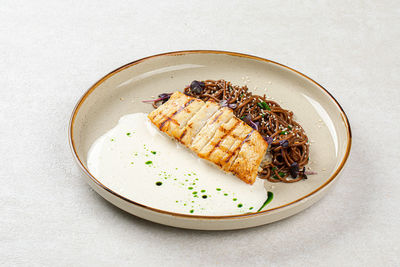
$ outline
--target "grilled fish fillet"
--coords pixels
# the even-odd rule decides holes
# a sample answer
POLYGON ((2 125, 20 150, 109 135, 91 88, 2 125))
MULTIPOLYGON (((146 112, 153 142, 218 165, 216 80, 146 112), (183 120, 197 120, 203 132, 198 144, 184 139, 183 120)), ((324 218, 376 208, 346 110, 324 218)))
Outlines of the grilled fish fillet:
POLYGON ((233 111, 226 107, 221 107, 214 101, 203 101, 186 95, 180 92, 176 92, 171 95, 169 100, 148 115, 151 122, 162 131, 174 138, 192 150, 200 157, 214 163, 224 171, 232 173, 245 182, 249 184, 253 184, 257 176, 259 166, 267 150, 268 144, 259 133, 246 124, 241 120, 234 116, 233 111))

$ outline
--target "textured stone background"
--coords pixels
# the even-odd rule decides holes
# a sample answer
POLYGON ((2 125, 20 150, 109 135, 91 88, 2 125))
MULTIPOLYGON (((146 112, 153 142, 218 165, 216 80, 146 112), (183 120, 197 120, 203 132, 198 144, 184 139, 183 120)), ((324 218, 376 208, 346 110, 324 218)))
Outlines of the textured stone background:
POLYGON ((399 85, 400 7, 398 1, 134 1, 3 1, 0 6, 0 234, 0 265, 9 266, 144 266, 312 266, 395 266, 400 264, 400 231, 399 225, 400 179, 399 175, 400 97, 399 85), (113 207, 89 188, 73 161, 67 141, 67 126, 71 112, 77 100, 87 88, 106 73, 130 61, 161 52, 189 49, 210 49, 234 51, 253 54, 286 64, 312 77, 328 89, 339 101, 349 116, 354 138, 351 156, 340 180, 326 197, 308 210, 285 220, 268 225, 240 231, 206 232, 176 229, 144 221, 113 207))

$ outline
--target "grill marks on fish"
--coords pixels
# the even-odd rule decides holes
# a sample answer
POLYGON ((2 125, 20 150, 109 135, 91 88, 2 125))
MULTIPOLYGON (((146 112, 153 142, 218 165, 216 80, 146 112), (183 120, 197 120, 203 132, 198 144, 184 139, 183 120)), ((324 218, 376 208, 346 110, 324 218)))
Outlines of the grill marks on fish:
POLYGON ((251 184, 254 183, 260 163, 266 152, 268 146, 260 134, 242 121, 235 117, 231 109, 226 107, 221 107, 216 103, 212 101, 205 102, 185 95, 178 91, 171 95, 170 100, 165 103, 148 115, 149 119, 162 131, 173 137, 192 150, 200 157, 209 160, 224 170, 234 174, 247 183, 251 184))
MULTIPOLYGON (((234 126, 230 129, 226 130, 227 129, 223 128, 224 130, 224 134, 213 147, 211 151, 208 152, 207 156, 208 158, 210 154, 214 152, 216 148, 219 148, 222 141, 224 141, 225 138, 233 131, 237 124, 239 124, 239 122, 238 120, 234 120, 235 122, 234 126)), ((236 138, 238 137, 233 137, 236 138)))
POLYGON ((228 154, 226 159, 225 160, 224 170, 227 171, 231 171, 231 167, 236 160, 243 145, 248 139, 251 134, 253 133, 254 129, 250 128, 246 128, 244 132, 242 132, 242 134, 236 141, 231 148, 231 152, 228 154))
POLYGON ((216 102, 209 101, 204 104, 197 113, 192 116, 187 123, 186 127, 183 130, 182 134, 177 138, 181 143, 189 147, 192 143, 194 139, 208 121, 212 117, 219 111, 219 106, 216 102))
POLYGON ((181 111, 173 118, 180 123, 178 124, 180 125, 171 125, 171 127, 165 132, 168 134, 176 138, 180 138, 183 132, 187 132, 186 128, 187 124, 192 117, 205 105, 203 101, 198 99, 196 99, 190 103, 181 111))
MULTIPOLYGON (((265 154, 264 148, 260 144, 260 140, 257 135, 258 132, 253 130, 244 141, 235 160, 231 166, 229 171, 236 175, 240 175, 242 173, 257 173, 260 163, 260 159, 255 155, 265 154)), ((263 143, 266 142, 262 139, 263 143)), ((246 182, 250 182, 250 180, 246 182)), ((247 179, 248 177, 244 178, 247 179)))
POLYGON ((214 150, 214 152, 210 154, 210 156, 209 160, 213 162, 223 169, 227 169, 226 168, 225 166, 229 160, 232 156, 232 148, 237 141, 241 140, 241 136, 243 132, 246 129, 243 122, 237 119, 238 123, 235 128, 233 128, 231 132, 219 143, 218 149, 214 150), (229 158, 226 162, 225 161, 226 158, 229 158))
POLYGON ((177 110, 170 115, 172 116, 165 116, 166 119, 160 124, 159 129, 162 131, 163 128, 167 122, 171 121, 175 124, 180 125, 177 121, 172 118, 183 110, 194 101, 194 99, 190 99, 182 106, 177 110))
MULTIPOLYGON (((221 142, 223 142, 226 137, 231 134, 231 133, 239 123, 239 121, 234 118, 231 119, 231 120, 224 124, 219 127, 207 145, 206 144, 198 155, 204 158, 209 158, 212 153, 217 149, 220 147, 221 142)), ((230 153, 227 151, 225 151, 225 153, 230 153)))
POLYGON ((217 132, 220 127, 223 127, 223 124, 229 121, 234 116, 232 110, 228 108, 222 108, 213 116, 209 120, 200 131, 193 140, 191 145, 191 149, 197 153, 200 157, 205 158, 201 152, 204 147, 209 143, 217 132))
POLYGON ((212 122, 213 123, 215 123, 223 113, 224 112, 220 112, 217 116, 216 115, 212 122))
POLYGON ((180 142, 185 136, 187 132, 187 128, 186 130, 185 128, 179 137, 180 142))

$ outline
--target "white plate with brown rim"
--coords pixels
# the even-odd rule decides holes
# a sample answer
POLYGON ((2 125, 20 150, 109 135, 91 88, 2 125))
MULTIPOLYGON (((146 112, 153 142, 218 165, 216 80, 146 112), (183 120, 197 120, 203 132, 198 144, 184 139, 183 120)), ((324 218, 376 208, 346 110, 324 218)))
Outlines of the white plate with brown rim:
POLYGON ((287 66, 259 57, 237 53, 221 51, 196 50, 172 52, 156 55, 134 61, 115 70, 106 75, 97 82, 81 97, 73 111, 69 126, 69 139, 73 155, 89 185, 104 198, 118 207, 136 216, 155 222, 176 227, 206 230, 222 230, 252 227, 276 221, 295 214, 307 208, 320 199, 334 183, 342 170, 350 153, 351 143, 351 131, 347 117, 340 105, 328 91, 309 77, 287 66), (283 108, 293 111, 296 119, 304 128, 310 140, 310 162, 308 166, 317 173, 306 180, 290 184, 265 182, 265 186, 268 191, 273 192, 274 198, 262 211, 231 215, 200 215, 179 213, 167 210, 162 206, 149 206, 136 201, 131 194, 123 193, 136 188, 126 188, 120 193, 103 182, 101 177, 96 177, 90 173, 87 164, 87 158, 90 147, 95 140, 117 124, 119 118, 127 114, 139 112, 149 113, 153 107, 140 101, 165 92, 181 90, 193 80, 205 80, 207 79, 225 79, 237 85, 247 85, 252 92, 262 95, 266 94, 280 104, 283 108))

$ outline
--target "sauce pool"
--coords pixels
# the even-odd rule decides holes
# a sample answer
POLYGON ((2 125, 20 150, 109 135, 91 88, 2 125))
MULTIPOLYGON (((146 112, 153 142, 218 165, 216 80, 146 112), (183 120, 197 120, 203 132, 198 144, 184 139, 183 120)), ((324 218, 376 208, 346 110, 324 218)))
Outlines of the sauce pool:
POLYGON ((131 200, 150 207, 177 213, 214 216, 239 214, 255 212, 263 205, 267 196, 267 192, 264 186, 264 180, 257 179, 253 185, 249 185, 232 175, 226 173, 209 163, 199 158, 188 149, 166 136, 153 126, 144 113, 136 113, 122 116, 117 125, 95 141, 90 148, 87 161, 89 170, 101 183, 117 193, 131 200))

